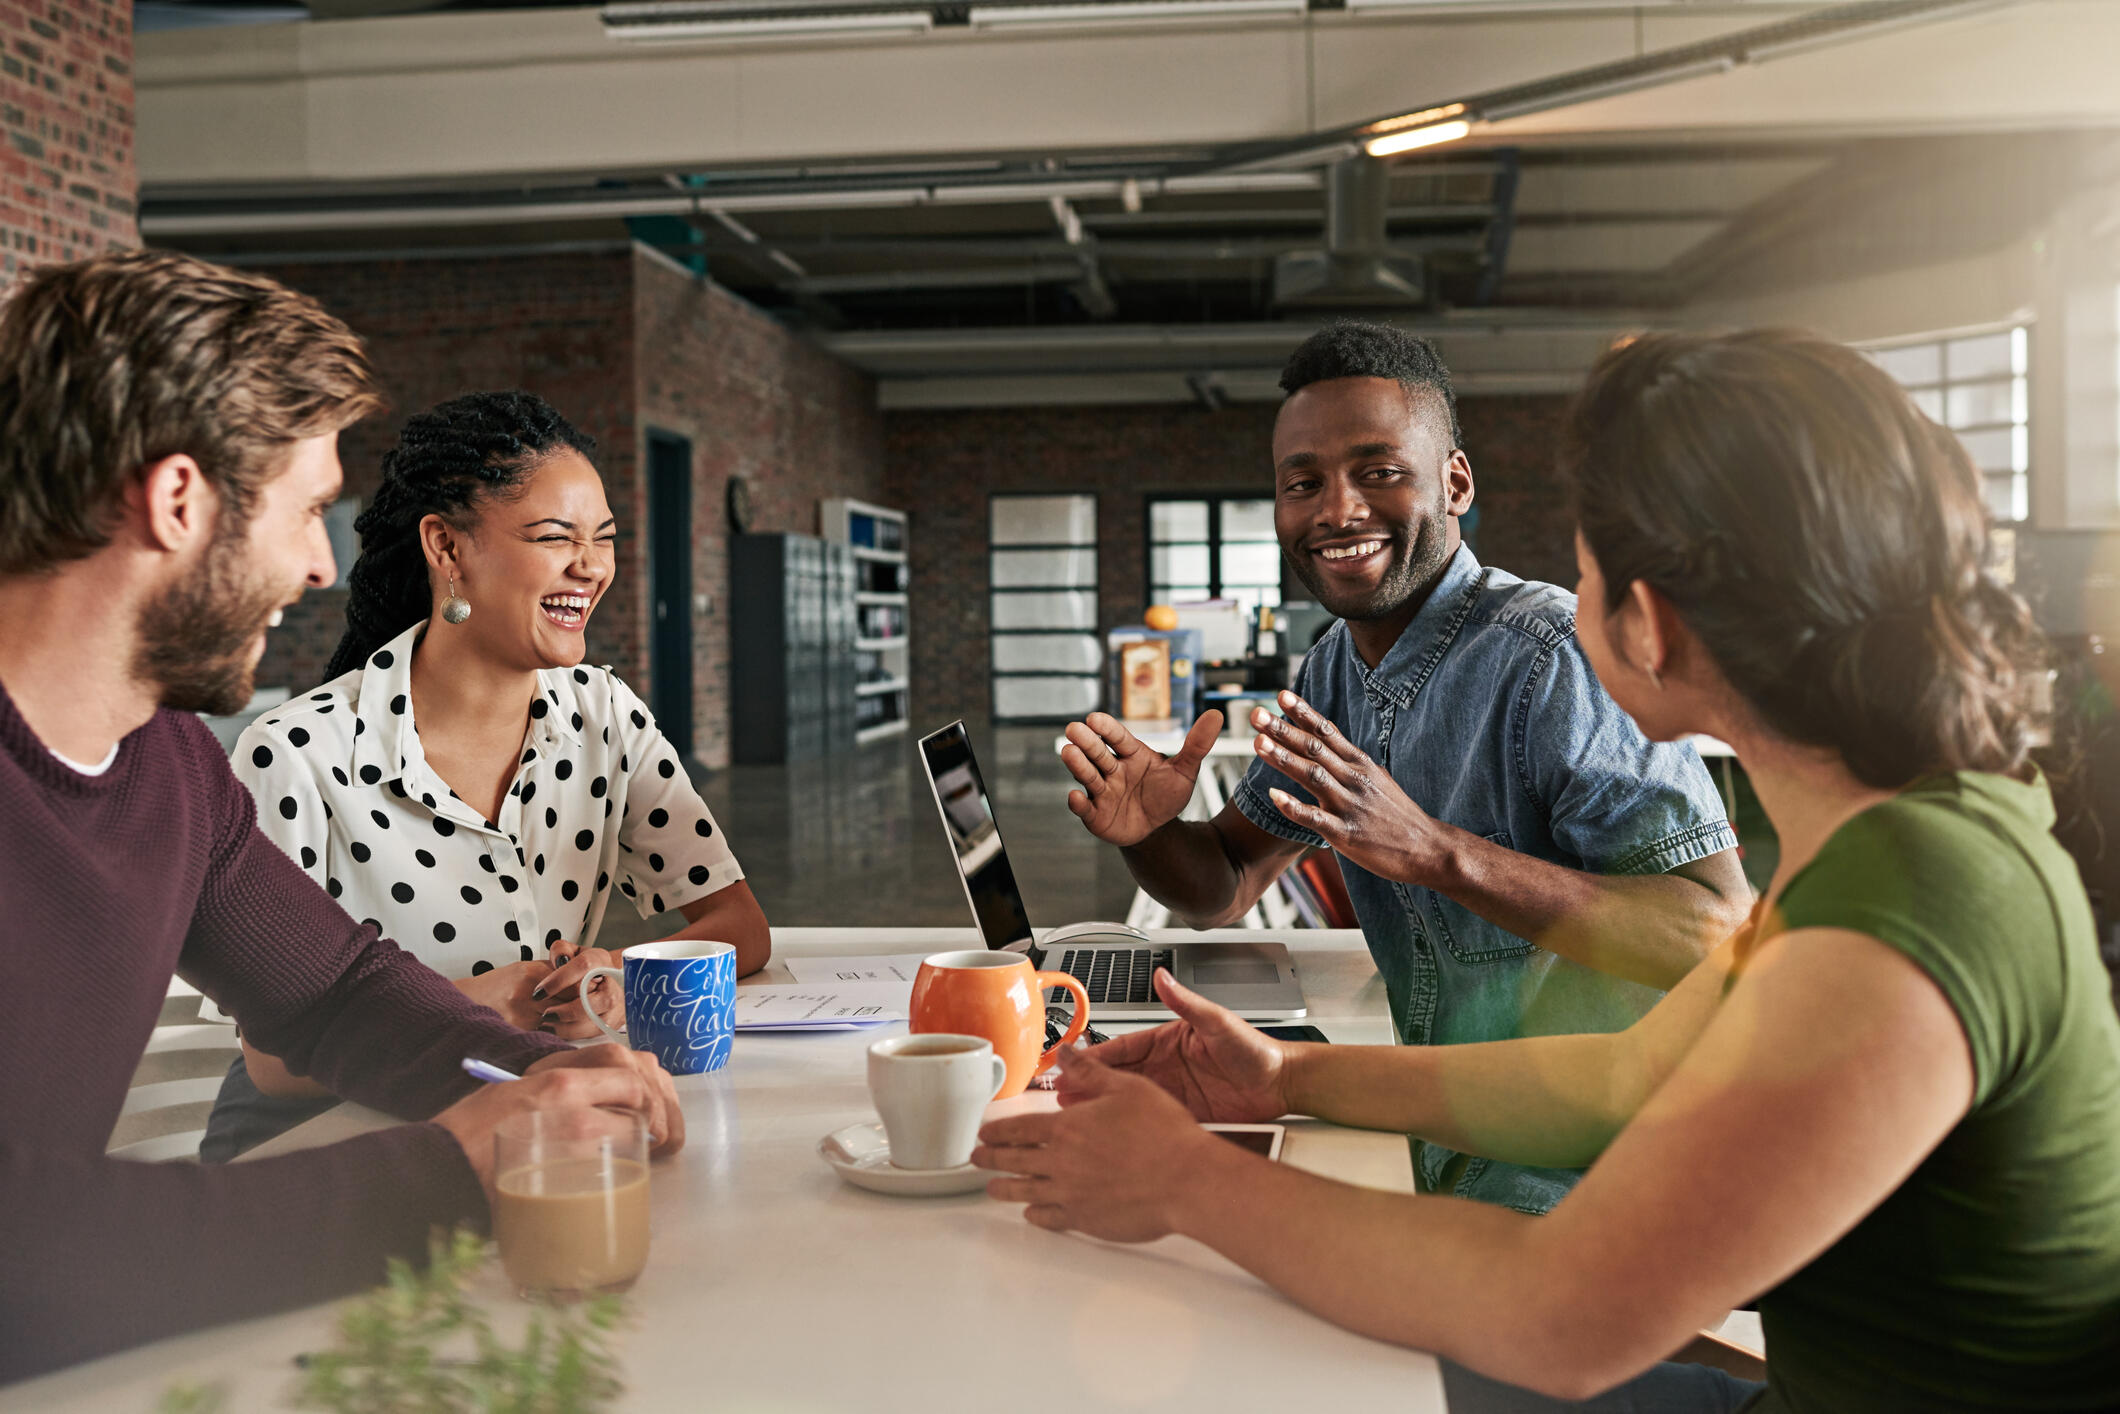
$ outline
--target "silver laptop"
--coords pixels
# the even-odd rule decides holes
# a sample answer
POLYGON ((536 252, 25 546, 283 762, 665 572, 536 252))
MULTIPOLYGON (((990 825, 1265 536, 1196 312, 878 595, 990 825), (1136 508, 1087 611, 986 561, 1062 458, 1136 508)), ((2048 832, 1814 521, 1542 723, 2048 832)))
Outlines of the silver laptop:
MULTIPOLYGON (((1167 968, 1180 983, 1250 1020, 1303 1018, 1308 1011, 1287 947, 1279 943, 1155 943, 1142 932, 1122 924, 1078 924, 1049 931, 1041 945, 1035 937, 998 829, 990 797, 961 720, 920 739, 920 752, 976 923, 989 949, 1024 953, 1038 969, 1065 972, 1083 982, 1097 1020, 1169 1020, 1174 1014, 1156 998, 1150 985, 1155 967, 1167 968)), ((1067 992, 1052 988, 1051 1002, 1067 998, 1067 992)))

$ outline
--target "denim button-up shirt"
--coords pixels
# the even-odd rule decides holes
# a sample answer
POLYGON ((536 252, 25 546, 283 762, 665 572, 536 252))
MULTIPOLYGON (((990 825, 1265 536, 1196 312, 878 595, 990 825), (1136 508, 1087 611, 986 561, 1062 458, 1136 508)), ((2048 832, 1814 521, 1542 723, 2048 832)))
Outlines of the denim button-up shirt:
MULTIPOLYGON (((1573 595, 1480 565, 1468 548, 1459 548, 1424 606, 1373 671, 1358 656, 1344 623, 1335 624, 1306 655, 1293 689, 1390 773, 1409 797, 1432 816, 1522 854, 1577 870, 1609 875, 1661 873, 1736 845, 1720 797, 1693 747, 1650 742, 1601 688, 1575 638, 1573 595)), ((1387 989, 1398 1034, 1406 1044, 1445 1044, 1624 1029, 1656 1003, 1661 992, 1591 970, 1516 936, 1434 890, 1378 877, 1342 858, 1340 862, 1356 912, 1387 989)), ((1574 1181, 1573 1172, 1526 1169, 1473 1158, 1454 1191, 1534 1212, 1552 1206, 1574 1181)), ((1233 801, 1249 821, 1281 838, 1321 847, 1324 841, 1279 813, 1266 794, 1275 785, 1308 802, 1311 794, 1255 760, 1233 801)), ((1425 1142, 1415 1148, 1423 1188, 1437 1187, 1454 1153, 1425 1142)))

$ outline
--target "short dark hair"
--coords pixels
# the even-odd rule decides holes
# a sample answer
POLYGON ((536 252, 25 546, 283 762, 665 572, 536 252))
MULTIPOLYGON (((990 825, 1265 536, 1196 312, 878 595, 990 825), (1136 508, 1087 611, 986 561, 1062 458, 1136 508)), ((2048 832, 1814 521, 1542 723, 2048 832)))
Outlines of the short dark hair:
POLYGON ((1314 383, 1345 378, 1382 378, 1400 382, 1412 395, 1429 394, 1440 403, 1451 450, 1463 445, 1455 394, 1447 367, 1430 341, 1385 324, 1341 319, 1326 326, 1303 341, 1287 360, 1280 378, 1280 387, 1289 396, 1314 383))
POLYGON ((338 431, 383 405, 359 338, 312 300, 268 279, 170 252, 128 251, 35 270, 0 305, 0 575, 35 573, 92 554, 109 543, 128 480, 153 461, 176 454, 192 455, 229 510, 232 526, 247 523, 255 494, 279 469, 292 442, 338 431))
POLYGON ((1579 525, 1615 607, 1637 580, 1667 596, 1740 697, 1783 739, 1835 750, 1858 780, 1890 790, 1933 772, 2021 770, 2041 732, 2044 647, 2026 606, 1986 568, 1989 528, 1977 471, 1957 438, 1922 414, 1890 376, 1853 349, 1798 332, 1754 331, 1723 335, 1651 334, 1611 350, 1597 362, 1571 412, 1560 456, 1579 525))

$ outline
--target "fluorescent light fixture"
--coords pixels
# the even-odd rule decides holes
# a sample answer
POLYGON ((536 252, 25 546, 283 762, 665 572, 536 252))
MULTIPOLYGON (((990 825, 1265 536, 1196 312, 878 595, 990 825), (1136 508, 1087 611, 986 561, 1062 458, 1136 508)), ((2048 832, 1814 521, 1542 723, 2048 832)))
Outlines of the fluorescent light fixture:
POLYGON ((1373 136, 1429 125, 1444 120, 1467 115, 1466 105, 1461 102, 1453 102, 1367 123, 1362 129, 1363 136, 1373 136))
POLYGON ((1012 5, 974 5, 967 14, 970 25, 976 28, 1090 27, 1185 20, 1213 20, 1244 16, 1301 15, 1307 12, 1307 0, 1118 0, 1114 3, 1012 5))
POLYGON ((1462 139, 1470 133, 1470 124, 1461 118, 1396 132, 1367 141, 1363 147, 1370 157, 1381 157, 1462 139))
POLYGON ((604 29, 609 38, 631 42, 655 43, 762 38, 799 35, 820 37, 838 35, 871 37, 924 34, 933 28, 932 11, 924 9, 895 11, 793 14, 749 18, 713 16, 696 11, 671 18, 612 23, 607 13, 604 29))

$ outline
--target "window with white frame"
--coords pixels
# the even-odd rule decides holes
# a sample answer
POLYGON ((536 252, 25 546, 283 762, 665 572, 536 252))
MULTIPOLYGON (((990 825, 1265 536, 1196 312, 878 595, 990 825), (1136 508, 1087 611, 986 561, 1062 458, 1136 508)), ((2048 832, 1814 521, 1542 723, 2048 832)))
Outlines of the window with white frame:
POLYGON ((2029 328, 2019 325, 1965 333, 1946 338, 1868 346, 1867 355, 1901 384, 1925 414, 1957 434, 1981 473, 1986 502, 1996 522, 2023 522, 2029 518, 2029 328))
POLYGON ((1101 699, 1103 659, 1097 616, 1096 499, 1094 495, 993 494, 989 503, 990 665, 993 719, 999 722, 1068 721, 1098 707, 1101 699))
POLYGON ((1150 603, 1173 604, 1216 598, 1239 600, 1251 611, 1281 603, 1282 556, 1273 521, 1274 501, 1250 496, 1156 497, 1149 498, 1150 603))

